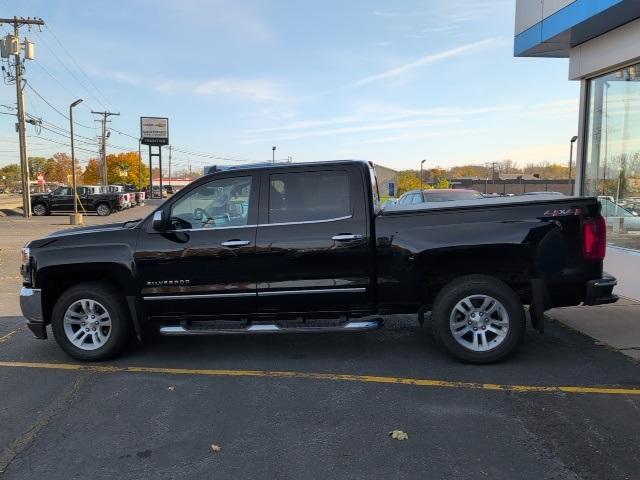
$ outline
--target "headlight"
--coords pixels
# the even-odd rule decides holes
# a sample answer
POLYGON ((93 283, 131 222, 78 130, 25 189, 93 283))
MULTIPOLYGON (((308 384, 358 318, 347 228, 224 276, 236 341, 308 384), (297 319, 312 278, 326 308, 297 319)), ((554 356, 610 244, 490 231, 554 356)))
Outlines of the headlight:
POLYGON ((30 249, 28 248, 22 248, 22 265, 25 266, 29 264, 30 258, 30 249))
POLYGON ((31 259, 30 252, 30 248, 22 248, 21 253, 22 251, 22 264, 20 269, 24 284, 25 283, 31 285, 32 283, 31 259))

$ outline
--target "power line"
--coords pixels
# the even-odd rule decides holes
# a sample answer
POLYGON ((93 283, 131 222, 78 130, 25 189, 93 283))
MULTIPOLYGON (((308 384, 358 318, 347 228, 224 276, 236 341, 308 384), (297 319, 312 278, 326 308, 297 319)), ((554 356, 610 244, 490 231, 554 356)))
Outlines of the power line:
POLYGON ((50 27, 46 24, 45 28, 53 37, 60 46, 64 52, 65 52, 91 85, 96 91, 111 107, 115 108, 115 107, 104 94, 93 82, 78 63, 75 59, 69 52, 64 45, 58 38, 50 27))
POLYGON ((103 102, 98 99, 80 79, 67 65, 56 53, 53 48, 49 46, 49 45, 45 39, 44 35, 39 35, 38 37, 42 42, 45 47, 62 66, 91 97, 99 104, 104 106, 103 102))
MULTIPOLYGON (((67 120, 69 120, 68 116, 60 111, 43 97, 30 83, 25 81, 25 85, 53 110, 67 120)), ((92 127, 87 126, 74 121, 74 124, 88 129, 92 129, 92 127)))

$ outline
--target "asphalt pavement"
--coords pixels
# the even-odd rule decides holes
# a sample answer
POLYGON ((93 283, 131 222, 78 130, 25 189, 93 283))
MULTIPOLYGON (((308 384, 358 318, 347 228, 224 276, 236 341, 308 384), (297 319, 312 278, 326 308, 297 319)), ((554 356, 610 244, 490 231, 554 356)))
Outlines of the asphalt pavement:
MULTIPOLYGON (((472 366, 454 360, 435 344, 428 322, 421 328, 413 315, 386 317, 384 329, 363 334, 329 334, 180 338, 161 337, 142 344, 133 343, 122 357, 109 363, 83 365, 66 357, 52 340, 34 340, 19 316, 7 311, 8 302, 0 308, 0 392, 0 477, 8 479, 179 479, 392 479, 638 479, 640 470, 640 364, 553 320, 544 335, 529 331, 518 353, 496 365, 472 366), (401 442, 388 436, 391 430, 404 430, 409 438, 401 442)), ((15 259, 9 235, 0 238, 5 258, 0 266, 0 291, 16 288, 7 270, 15 259)), ((34 224, 13 226, 23 239, 40 233, 34 224)))

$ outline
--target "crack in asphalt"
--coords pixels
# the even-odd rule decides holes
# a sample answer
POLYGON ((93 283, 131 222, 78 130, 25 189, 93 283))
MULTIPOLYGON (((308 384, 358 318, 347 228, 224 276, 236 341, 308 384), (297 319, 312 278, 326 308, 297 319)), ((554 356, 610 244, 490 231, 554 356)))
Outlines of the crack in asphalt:
POLYGON ((76 378, 70 388, 58 396, 27 430, 11 442, 5 449, 0 452, 0 476, 5 473, 14 460, 21 454, 28 450, 32 446, 38 435, 50 422, 56 416, 63 413, 71 407, 77 397, 81 387, 91 375, 90 373, 85 373, 76 378))

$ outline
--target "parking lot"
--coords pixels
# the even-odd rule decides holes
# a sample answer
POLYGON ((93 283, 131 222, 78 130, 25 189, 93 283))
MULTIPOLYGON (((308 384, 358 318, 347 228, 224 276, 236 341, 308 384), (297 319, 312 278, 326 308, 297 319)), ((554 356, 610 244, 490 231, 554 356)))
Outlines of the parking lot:
MULTIPOLYGON (((110 363, 83 365, 66 357, 52 340, 36 341, 26 329, 17 307, 19 248, 30 239, 68 226, 68 216, 55 216, 26 220, 16 217, 0 218, 0 440, 0 475, 7 479, 164 478, 346 478, 635 479, 640 469, 640 369, 638 363, 552 321, 543 336, 531 330, 517 354, 498 365, 470 366, 453 360, 435 344, 428 322, 421 328, 413 316, 385 317, 386 328, 371 333, 228 337, 163 338, 130 347, 124 356, 110 363), (408 441, 394 440, 387 434, 396 429, 408 433, 408 441)), ((152 211, 152 204, 103 218, 88 217, 87 224, 133 219, 152 211)))

